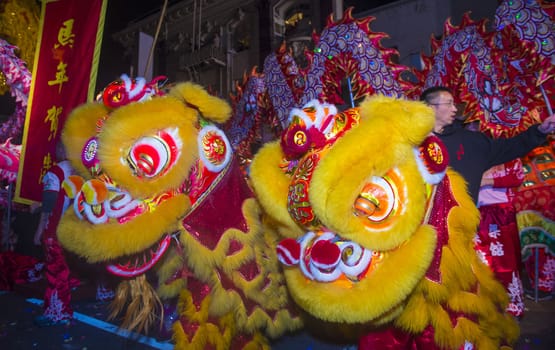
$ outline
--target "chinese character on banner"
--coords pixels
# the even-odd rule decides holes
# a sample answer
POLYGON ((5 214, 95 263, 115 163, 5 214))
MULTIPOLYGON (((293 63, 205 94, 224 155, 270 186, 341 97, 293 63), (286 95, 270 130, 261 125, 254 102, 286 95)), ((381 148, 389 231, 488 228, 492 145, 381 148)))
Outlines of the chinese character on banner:
POLYGON ((41 183, 42 177, 55 162, 55 147, 68 114, 77 106, 94 99, 94 92, 107 0, 76 1, 72 0, 42 1, 41 19, 42 26, 35 60, 24 131, 19 169, 14 201, 26 204, 41 200, 42 187, 41 183))
POLYGON ((72 33, 73 23, 74 25, 74 21, 75 20, 71 19, 66 21, 62 24, 65 25, 59 30, 58 35, 58 43, 56 43, 54 47, 57 48, 61 45, 62 46, 68 46, 73 47, 74 40, 75 34, 72 33))
POLYGON ((57 134, 59 121, 59 117, 62 112, 62 108, 60 107, 53 106, 47 111, 47 115, 44 120, 46 122, 50 122, 50 132, 48 138, 49 141, 55 138, 57 134))
POLYGON ((57 67, 56 75, 55 80, 52 80, 48 81, 48 85, 51 86, 55 85, 59 85, 59 87, 58 92, 61 93, 63 83, 68 82, 69 79, 66 74, 66 70, 67 64, 60 62, 57 67))

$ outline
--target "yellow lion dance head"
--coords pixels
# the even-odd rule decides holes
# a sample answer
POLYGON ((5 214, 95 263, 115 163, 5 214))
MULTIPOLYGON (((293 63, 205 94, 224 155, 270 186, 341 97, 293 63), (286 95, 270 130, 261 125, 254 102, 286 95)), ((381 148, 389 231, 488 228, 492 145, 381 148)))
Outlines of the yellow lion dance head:
POLYGON ((303 322, 289 309, 290 304, 274 247, 275 234, 261 221, 260 208, 233 155, 233 151, 225 134, 218 126, 230 117, 231 109, 227 102, 210 94, 200 86, 189 82, 180 83, 162 91, 156 79, 149 83, 124 76, 104 90, 99 101, 82 105, 71 112, 63 128, 62 139, 71 162, 80 175, 71 177, 63 183, 66 192, 73 201, 73 207, 65 212, 58 229, 58 237, 65 248, 93 262, 106 264, 110 272, 122 278, 112 305, 112 318, 122 316, 122 327, 147 332, 164 316, 161 301, 172 300, 179 314, 172 327, 176 349, 217 349, 266 348, 269 337, 276 337, 289 330, 299 328, 303 322))
POLYGON ((360 348, 379 349, 379 345, 400 342, 400 333, 404 342, 435 344, 436 348, 457 349, 470 344, 479 349, 497 349, 506 341, 515 341, 519 329, 504 310, 508 296, 487 267, 480 262, 473 248, 473 240, 480 215, 466 192, 464 180, 448 167, 447 152, 440 140, 431 133, 434 122, 433 111, 422 103, 380 96, 366 98, 359 108, 338 112, 334 106, 312 101, 302 108, 291 110, 289 126, 279 141, 265 145, 254 158, 251 169, 252 182, 259 201, 283 237, 277 249, 289 290, 295 302, 315 318, 336 324, 364 325, 365 334, 360 341, 360 348))

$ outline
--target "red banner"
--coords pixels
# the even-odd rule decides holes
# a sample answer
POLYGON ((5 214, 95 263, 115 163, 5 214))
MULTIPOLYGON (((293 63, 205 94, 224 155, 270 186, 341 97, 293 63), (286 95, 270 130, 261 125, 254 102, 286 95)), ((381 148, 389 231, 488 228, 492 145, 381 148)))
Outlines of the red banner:
POLYGON ((98 61, 102 37, 107 0, 59 0, 55 1, 43 1, 39 37, 32 76, 32 82, 25 123, 16 191, 14 200, 26 204, 41 200, 42 187, 41 182, 43 176, 56 161, 55 154, 55 146, 59 139, 62 128, 67 116, 73 108, 94 98, 98 61))

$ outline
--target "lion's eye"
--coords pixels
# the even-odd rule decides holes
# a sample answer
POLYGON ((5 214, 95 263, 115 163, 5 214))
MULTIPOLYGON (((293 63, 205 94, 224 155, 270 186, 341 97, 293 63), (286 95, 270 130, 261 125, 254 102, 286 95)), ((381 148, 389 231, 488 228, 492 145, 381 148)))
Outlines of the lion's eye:
POLYGON ((400 180, 399 175, 396 171, 391 171, 382 177, 372 176, 364 186, 353 204, 353 211, 355 215, 361 219, 364 225, 373 230, 380 230, 386 228, 391 218, 398 214, 403 201, 401 197, 403 192, 400 180))
POLYGON ((371 221, 379 222, 389 216, 395 210, 396 194, 395 184, 391 183, 390 179, 385 177, 372 177, 371 181, 365 185, 355 202, 355 215, 367 217, 371 221))
POLYGON ((142 177, 151 178, 164 173, 174 164, 177 157, 179 148, 176 144, 175 139, 170 133, 165 132, 161 132, 155 136, 147 136, 140 139, 132 145, 128 153, 127 161, 137 176, 142 177))

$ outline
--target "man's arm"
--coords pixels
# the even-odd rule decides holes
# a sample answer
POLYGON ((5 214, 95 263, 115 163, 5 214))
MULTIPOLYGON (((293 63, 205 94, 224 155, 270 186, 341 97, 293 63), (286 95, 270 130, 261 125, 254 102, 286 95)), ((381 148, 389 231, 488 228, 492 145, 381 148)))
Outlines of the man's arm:
POLYGON ((537 147, 543 144, 547 139, 547 135, 555 130, 555 115, 551 115, 540 124, 533 125, 525 131, 514 137, 503 139, 490 139, 490 149, 488 158, 490 167, 496 165, 510 161, 524 156, 537 147))
POLYGON ((42 200, 40 210, 41 214, 40 215, 39 222, 37 228, 35 232, 33 241, 35 245, 41 245, 42 238, 48 222, 48 218, 49 218, 53 210, 58 197, 59 191, 45 189, 47 188, 51 188, 52 186, 51 180, 48 172, 43 181, 43 183, 45 188, 42 193, 42 200))
POLYGON ((521 185, 525 177, 520 159, 515 160, 504 164, 497 165, 489 169, 482 175, 481 186, 490 186, 493 188, 502 188, 517 187, 521 185))
POLYGON ((33 241, 35 245, 41 245, 42 238, 48 219, 49 214, 47 213, 41 212, 39 222, 37 228, 35 232, 33 241))

